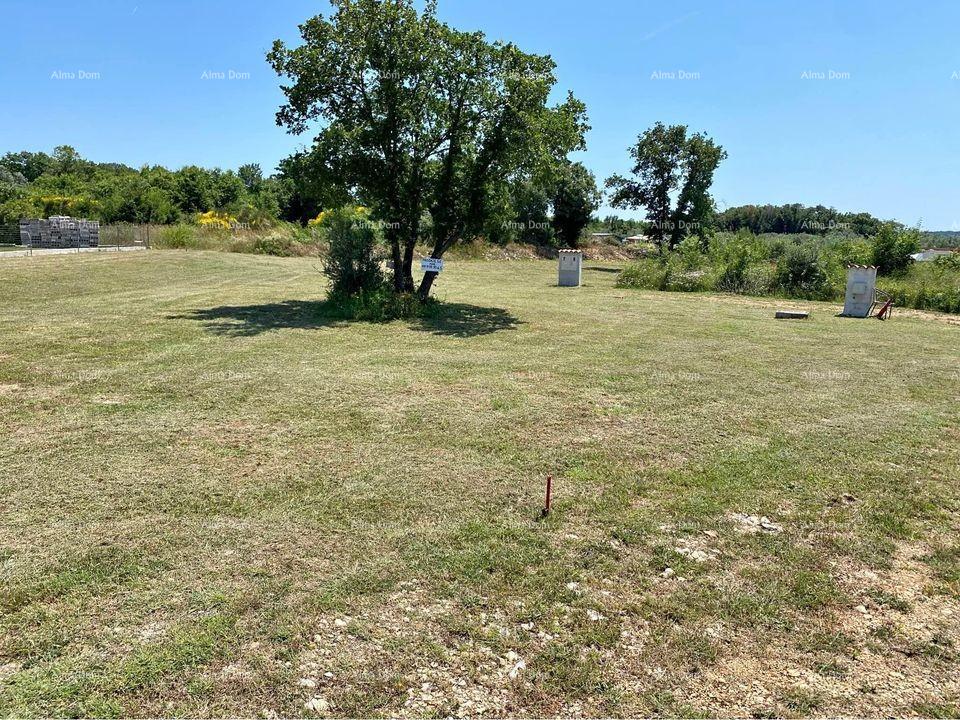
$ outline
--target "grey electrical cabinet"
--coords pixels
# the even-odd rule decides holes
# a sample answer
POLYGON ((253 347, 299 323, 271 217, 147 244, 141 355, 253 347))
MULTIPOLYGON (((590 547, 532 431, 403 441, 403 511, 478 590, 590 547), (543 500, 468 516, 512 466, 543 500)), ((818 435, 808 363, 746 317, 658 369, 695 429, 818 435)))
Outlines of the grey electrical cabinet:
POLYGON ((865 318, 869 315, 876 297, 876 286, 877 270, 876 266, 852 265, 847 267, 847 282, 843 315, 848 317, 865 318))
POLYGON ((583 252, 578 250, 564 249, 559 251, 559 273, 558 284, 562 287, 579 287, 581 283, 582 266, 583 252))

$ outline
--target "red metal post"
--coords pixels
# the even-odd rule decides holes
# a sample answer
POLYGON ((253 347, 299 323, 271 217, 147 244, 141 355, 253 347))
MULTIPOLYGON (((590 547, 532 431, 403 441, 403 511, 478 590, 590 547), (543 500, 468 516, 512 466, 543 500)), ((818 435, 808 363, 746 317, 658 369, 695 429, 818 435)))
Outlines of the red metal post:
POLYGON ((549 514, 551 508, 552 492, 552 483, 553 479, 552 475, 547 475, 546 488, 545 506, 543 512, 544 517, 549 514))

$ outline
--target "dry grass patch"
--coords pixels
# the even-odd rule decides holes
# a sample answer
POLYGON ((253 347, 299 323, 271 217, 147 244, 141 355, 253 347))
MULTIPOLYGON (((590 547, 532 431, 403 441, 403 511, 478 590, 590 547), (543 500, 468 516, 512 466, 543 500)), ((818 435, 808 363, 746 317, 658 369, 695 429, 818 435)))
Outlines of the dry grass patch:
POLYGON ((161 251, 118 257, 34 258, 7 264, 0 314, 0 578, 0 711, 8 715, 260 716, 695 715, 949 715, 956 709, 957 633, 960 384, 955 328, 912 313, 884 323, 835 319, 833 306, 815 304, 808 323, 776 323, 768 306, 735 298, 614 291, 614 273, 586 271, 582 289, 556 288, 554 262, 450 262, 437 285, 447 310, 431 320, 381 324, 331 322, 318 312, 323 280, 308 259, 161 251), (546 474, 555 476, 555 512, 539 519, 546 474))

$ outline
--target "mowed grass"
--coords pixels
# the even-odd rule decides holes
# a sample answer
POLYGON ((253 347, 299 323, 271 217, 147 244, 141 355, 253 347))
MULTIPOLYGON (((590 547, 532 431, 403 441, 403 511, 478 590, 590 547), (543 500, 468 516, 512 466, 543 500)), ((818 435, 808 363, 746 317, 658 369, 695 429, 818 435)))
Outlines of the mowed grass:
POLYGON ((431 320, 378 324, 334 322, 322 314, 324 283, 315 260, 158 250, 135 255, 32 258, 0 266, 0 713, 19 716, 578 715, 956 715, 960 642, 960 326, 918 313, 885 323, 836 318, 836 307, 811 302, 808 322, 774 322, 772 302, 615 289, 616 266, 591 263, 579 289, 557 288, 554 262, 450 262, 436 287, 445 309, 431 320), (555 476, 555 512, 540 519, 546 475, 555 476), (759 530, 743 515, 769 518, 759 530))

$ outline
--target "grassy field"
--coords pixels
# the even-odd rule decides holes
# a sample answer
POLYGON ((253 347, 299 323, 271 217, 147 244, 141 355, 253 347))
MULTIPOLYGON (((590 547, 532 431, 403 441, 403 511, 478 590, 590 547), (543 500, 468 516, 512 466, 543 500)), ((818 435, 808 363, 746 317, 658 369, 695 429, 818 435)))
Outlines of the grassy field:
POLYGON ((380 325, 336 323, 319 312, 324 290, 315 259, 154 250, 130 255, 49 257, 7 261, 0 269, 0 715, 283 716, 665 715, 669 716, 960 715, 960 326, 940 316, 900 313, 886 323, 835 318, 835 306, 615 289, 616 266, 591 264, 581 289, 557 288, 554 262, 451 262, 436 286, 446 308, 436 319, 380 325), (807 322, 774 322, 774 303, 813 309, 807 322), (540 520, 545 476, 555 475, 555 512, 540 520))

